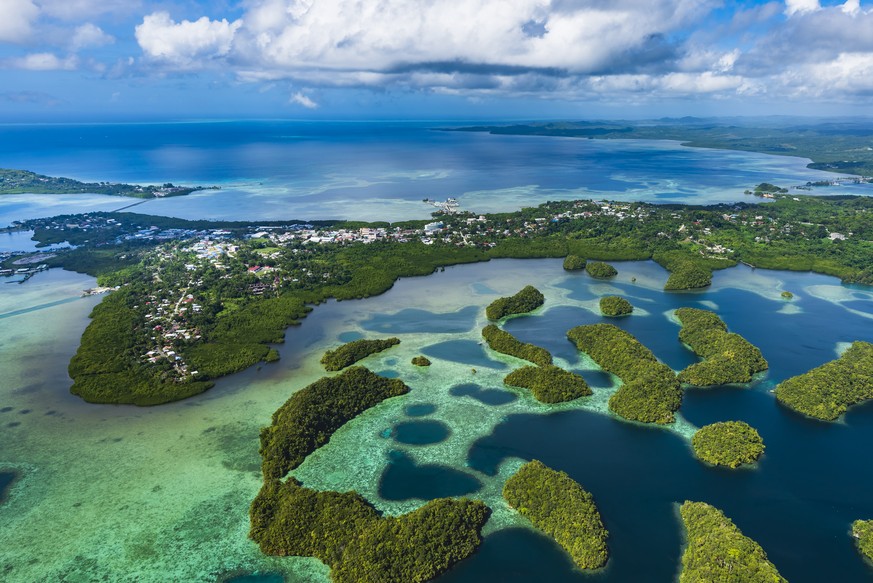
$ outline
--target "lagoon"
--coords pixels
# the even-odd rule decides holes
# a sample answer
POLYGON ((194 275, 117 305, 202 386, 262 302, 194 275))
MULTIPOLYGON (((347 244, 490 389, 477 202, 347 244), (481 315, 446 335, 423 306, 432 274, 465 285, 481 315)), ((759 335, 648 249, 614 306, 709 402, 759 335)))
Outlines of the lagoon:
POLYGON ((70 395, 66 367, 97 298, 78 298, 78 290, 93 286, 93 278, 51 269, 4 294, 0 324, 0 419, 6 438, 0 444, 0 473, 20 473, 0 508, 0 565, 7 581, 111 578, 115 581, 213 581, 257 572, 284 575, 287 581, 327 581, 327 569, 313 559, 264 557, 246 537, 248 505, 260 486, 258 431, 289 395, 323 375, 319 357, 346 337, 379 335, 390 329, 403 343, 361 362, 372 369, 399 376, 413 389, 409 395, 387 401, 348 423, 292 473, 307 487, 359 491, 385 513, 396 514, 418 507, 430 496, 467 493, 494 507, 481 551, 444 576, 441 581, 524 580, 669 581, 676 575, 681 548, 681 525, 674 505, 690 498, 716 504, 765 549, 782 574, 792 582, 869 581, 871 570, 855 551, 848 529, 853 519, 873 517, 873 469, 865 462, 873 434, 873 405, 857 407, 835 425, 808 420, 778 405, 769 390, 779 381, 834 358, 847 341, 873 339, 870 292, 822 275, 733 268, 716 272, 710 289, 696 292, 664 294, 665 271, 652 262, 618 262, 619 275, 608 283, 562 269, 560 260, 496 260, 452 267, 427 277, 403 279, 381 297, 323 304, 287 333, 281 360, 220 380, 214 389, 185 401, 153 408, 89 405, 70 395), (626 422, 605 411, 616 382, 573 349, 564 334, 572 326, 602 321, 596 299, 618 293, 640 308, 631 316, 613 322, 633 333, 670 367, 682 368, 695 357, 677 341, 679 328, 669 313, 680 305, 715 309, 730 328, 760 347, 772 368, 748 388, 689 390, 675 427, 648 427, 626 422), (534 458, 568 473, 594 495, 610 535, 611 560, 604 570, 586 576, 576 571, 554 543, 537 534, 502 503, 501 485, 524 461, 534 458), (503 376, 524 362, 489 352, 480 345, 485 306, 496 297, 512 293, 533 282, 547 297, 537 314, 511 319, 505 327, 521 340, 550 348, 558 363, 584 375, 595 395, 553 407, 502 385, 503 376), (688 439, 697 426, 730 419, 744 420, 759 430, 768 448, 757 467, 734 472, 705 466, 693 458, 688 439), (434 365, 420 369, 409 362, 417 354, 427 354, 434 365), (784 289, 795 294, 790 302, 779 297, 784 289))
MULTIPOLYGON (((762 181, 788 186, 835 178, 834 174, 806 169, 808 159, 686 147, 676 142, 644 140, 595 140, 533 136, 503 136, 480 133, 436 131, 440 128, 465 124, 413 122, 309 122, 270 120, 121 124, 0 124, 0 166, 90 181, 220 186, 222 190, 197 192, 189 196, 149 200, 128 209, 132 212, 196 219, 252 220, 307 219, 403 220, 428 218, 433 209, 421 200, 457 197, 463 209, 479 212, 503 212, 558 199, 599 198, 626 201, 703 204, 759 200, 742 193, 762 181)), ((6 195, 0 198, 0 226, 24 219, 95 210, 111 211, 141 200, 97 195, 6 195)), ((815 194, 873 194, 873 184, 815 189, 815 194)))

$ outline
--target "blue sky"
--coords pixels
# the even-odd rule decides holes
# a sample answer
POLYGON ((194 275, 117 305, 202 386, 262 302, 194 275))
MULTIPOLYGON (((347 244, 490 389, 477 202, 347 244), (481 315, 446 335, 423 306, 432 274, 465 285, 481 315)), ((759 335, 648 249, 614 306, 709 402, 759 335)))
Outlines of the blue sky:
POLYGON ((216 117, 476 119, 513 118, 637 118, 690 115, 867 115, 873 91, 873 1, 788 0, 775 2, 692 0, 235 0, 169 2, 146 0, 0 0, 0 121, 216 117))

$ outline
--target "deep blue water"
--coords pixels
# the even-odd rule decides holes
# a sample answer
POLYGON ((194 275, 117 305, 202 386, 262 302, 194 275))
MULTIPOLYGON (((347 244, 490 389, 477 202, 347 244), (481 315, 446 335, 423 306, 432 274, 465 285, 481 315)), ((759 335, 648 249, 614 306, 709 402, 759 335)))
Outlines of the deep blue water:
MULTIPOLYGON (((764 181, 792 186, 833 175, 806 169, 804 159, 737 152, 687 148, 672 142, 625 140, 592 140, 435 131, 435 124, 304 122, 274 120, 120 124, 0 124, 0 167, 18 168, 88 181, 220 185, 222 190, 148 202, 134 208, 138 212, 193 218, 262 219, 295 218, 328 218, 383 219, 426 218, 431 209, 420 200, 458 197, 463 207, 478 212, 505 211, 560 198, 608 197, 612 199, 702 203, 742 201, 744 189, 764 181)), ((72 196, 36 201, 30 199, 10 198, 0 202, 0 225, 26 217, 96 209, 109 210, 122 206, 126 201, 104 197, 77 204, 72 196)), ((870 186, 820 190, 819 194, 872 193, 870 186)))

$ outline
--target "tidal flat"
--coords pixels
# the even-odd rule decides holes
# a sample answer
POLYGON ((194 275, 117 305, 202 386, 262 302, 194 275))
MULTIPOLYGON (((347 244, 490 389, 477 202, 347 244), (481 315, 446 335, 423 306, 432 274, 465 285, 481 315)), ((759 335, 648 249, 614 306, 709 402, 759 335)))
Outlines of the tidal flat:
POLYGON ((783 575, 792 582, 815 582, 838 573, 841 581, 868 581, 872 571, 856 552, 848 532, 854 519, 873 517, 873 468, 861 462, 873 437, 873 406, 857 406, 835 425, 808 420, 778 405, 769 391, 781 380, 833 359, 841 344, 873 338, 868 319, 856 313, 870 311, 873 300, 862 289, 850 296, 827 290, 847 289, 834 278, 813 274, 754 270, 741 266, 717 272, 709 290, 669 294, 661 291, 668 274, 653 262, 616 262, 620 275, 607 283, 561 269, 561 260, 497 260, 482 264, 455 266, 427 277, 403 279, 381 297, 323 304, 287 333, 280 360, 218 381, 215 388, 185 401, 151 408, 89 405, 70 395, 66 367, 98 297, 78 298, 80 290, 94 285, 94 279, 53 269, 0 295, 0 421, 5 438, 0 445, 0 473, 17 475, 0 507, 0 572, 5 580, 215 581, 244 576, 256 581, 328 582, 328 568, 311 558, 267 558, 247 538, 249 505, 261 485, 258 431, 291 394, 326 374, 318 361, 324 351, 354 338, 397 334, 402 344, 360 362, 375 372, 404 379, 411 394, 387 400, 346 425, 291 474, 309 488, 359 491, 382 512, 396 515, 417 508, 432 496, 463 495, 479 498, 494 509, 481 551, 442 577, 440 581, 523 580, 671 581, 676 576, 682 541, 674 503, 702 499, 724 510, 747 535, 759 542, 783 575), (676 371, 697 360, 680 342, 672 311, 684 305, 715 310, 730 328, 760 348, 772 367, 747 387, 687 390, 676 424, 660 428, 626 422, 607 412, 607 402, 618 383, 575 350, 564 334, 573 326, 603 321, 596 302, 603 295, 622 295, 641 309, 618 322, 676 371), (558 546, 538 534, 501 500, 505 480, 529 458, 566 472, 594 495, 610 535, 608 567, 592 574, 577 572, 558 546), (595 394, 557 406, 538 403, 529 394, 503 386, 502 377, 525 362, 495 353, 480 343, 487 303, 533 282, 547 299, 535 315, 512 318, 503 326, 521 340, 548 348, 559 365, 583 375, 595 394), (768 446, 756 468, 734 472, 707 467, 694 460, 688 441, 697 427, 723 420, 743 420, 758 429, 768 446), (414 367, 410 360, 421 353, 431 359, 432 367, 414 367), (795 309, 786 313, 782 290, 791 290, 795 309))

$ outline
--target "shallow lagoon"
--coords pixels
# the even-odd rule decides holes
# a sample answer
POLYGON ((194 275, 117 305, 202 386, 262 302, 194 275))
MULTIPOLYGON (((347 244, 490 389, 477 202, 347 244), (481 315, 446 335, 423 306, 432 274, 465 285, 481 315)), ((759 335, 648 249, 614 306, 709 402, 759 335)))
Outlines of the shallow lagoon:
MULTIPOLYGON (((433 209, 420 201, 457 197, 463 208, 478 212, 512 211, 551 200, 604 197, 615 200, 702 204, 756 200, 741 193, 762 181, 788 186, 834 178, 835 174, 806 169, 807 159, 731 151, 691 148, 669 141, 633 140, 595 140, 532 136, 504 136, 479 133, 434 131, 432 123, 375 122, 371 123, 303 122, 274 120, 120 124, 0 124, 0 157, 4 166, 82 180, 151 184, 157 182, 222 187, 185 196, 151 200, 133 207, 130 211, 192 219, 273 220, 277 218, 381 220, 425 219, 433 209)), ((21 219, 94 210, 110 211, 142 200, 92 195, 11 196, 0 198, 0 227, 21 219)), ((873 194, 873 185, 817 189, 814 194, 873 194)))
POLYGON ((288 333, 281 360, 224 380, 207 393, 181 403, 146 409, 87 405, 69 394, 66 366, 96 298, 78 299, 78 290, 93 286, 93 279, 52 269, 5 295, 0 322, 0 412, 5 438, 0 446, 0 472, 20 472, 0 510, 0 567, 6 580, 209 581, 253 572, 285 574, 288 581, 326 581, 327 570, 314 559, 263 557, 246 537, 248 504, 260 486, 257 431, 291 393, 323 375, 317 359, 342 336, 397 334, 402 344, 364 361, 371 369, 399 375, 413 388, 409 395, 387 401, 348 424, 293 473, 307 486, 343 490, 355 488, 386 513, 407 512, 432 496, 461 493, 483 498, 494 510, 481 551, 442 578, 446 581, 527 580, 669 581, 677 573, 682 535, 674 504, 690 498, 716 504, 763 547, 789 581, 866 581, 872 572, 855 551, 848 533, 851 520, 873 517, 873 469, 866 461, 873 434, 873 406, 861 406, 836 425, 809 421, 777 405, 769 390, 777 381, 832 359, 847 341, 873 339, 869 319, 857 314, 873 304, 863 289, 853 290, 826 276, 735 268, 716 273, 711 290, 664 295, 665 272, 652 262, 616 263, 620 275, 612 282, 598 282, 583 274, 565 274, 558 260, 503 260, 451 268, 428 277, 404 279, 382 297, 323 305, 288 333), (619 420, 604 412, 615 383, 565 341, 564 334, 571 326, 601 321, 595 299, 617 291, 631 300, 639 312, 613 322, 633 332, 670 366, 679 368, 695 359, 679 342, 669 311, 683 305, 716 309, 730 328, 760 346, 772 369, 751 387, 688 391, 676 428, 644 427, 619 420), (594 494, 610 534, 611 561, 603 571, 588 576, 574 571, 558 547, 529 529, 500 499, 503 482, 523 461, 534 457, 569 473, 594 494), (546 306, 533 315, 510 320, 505 327, 521 338, 552 349, 558 363, 584 374, 595 395, 563 406, 540 405, 524 392, 504 388, 502 376, 523 362, 486 352, 479 344, 484 308, 496 295, 510 294, 532 281, 546 294, 546 306), (727 419, 745 420, 759 430, 768 448, 757 468, 734 472, 706 467, 693 459, 687 439, 696 426, 727 419), (409 360, 426 353, 434 365, 417 369, 409 360), (782 289, 796 294, 790 303, 778 297, 782 289), (417 325, 401 326, 404 313, 417 325))

